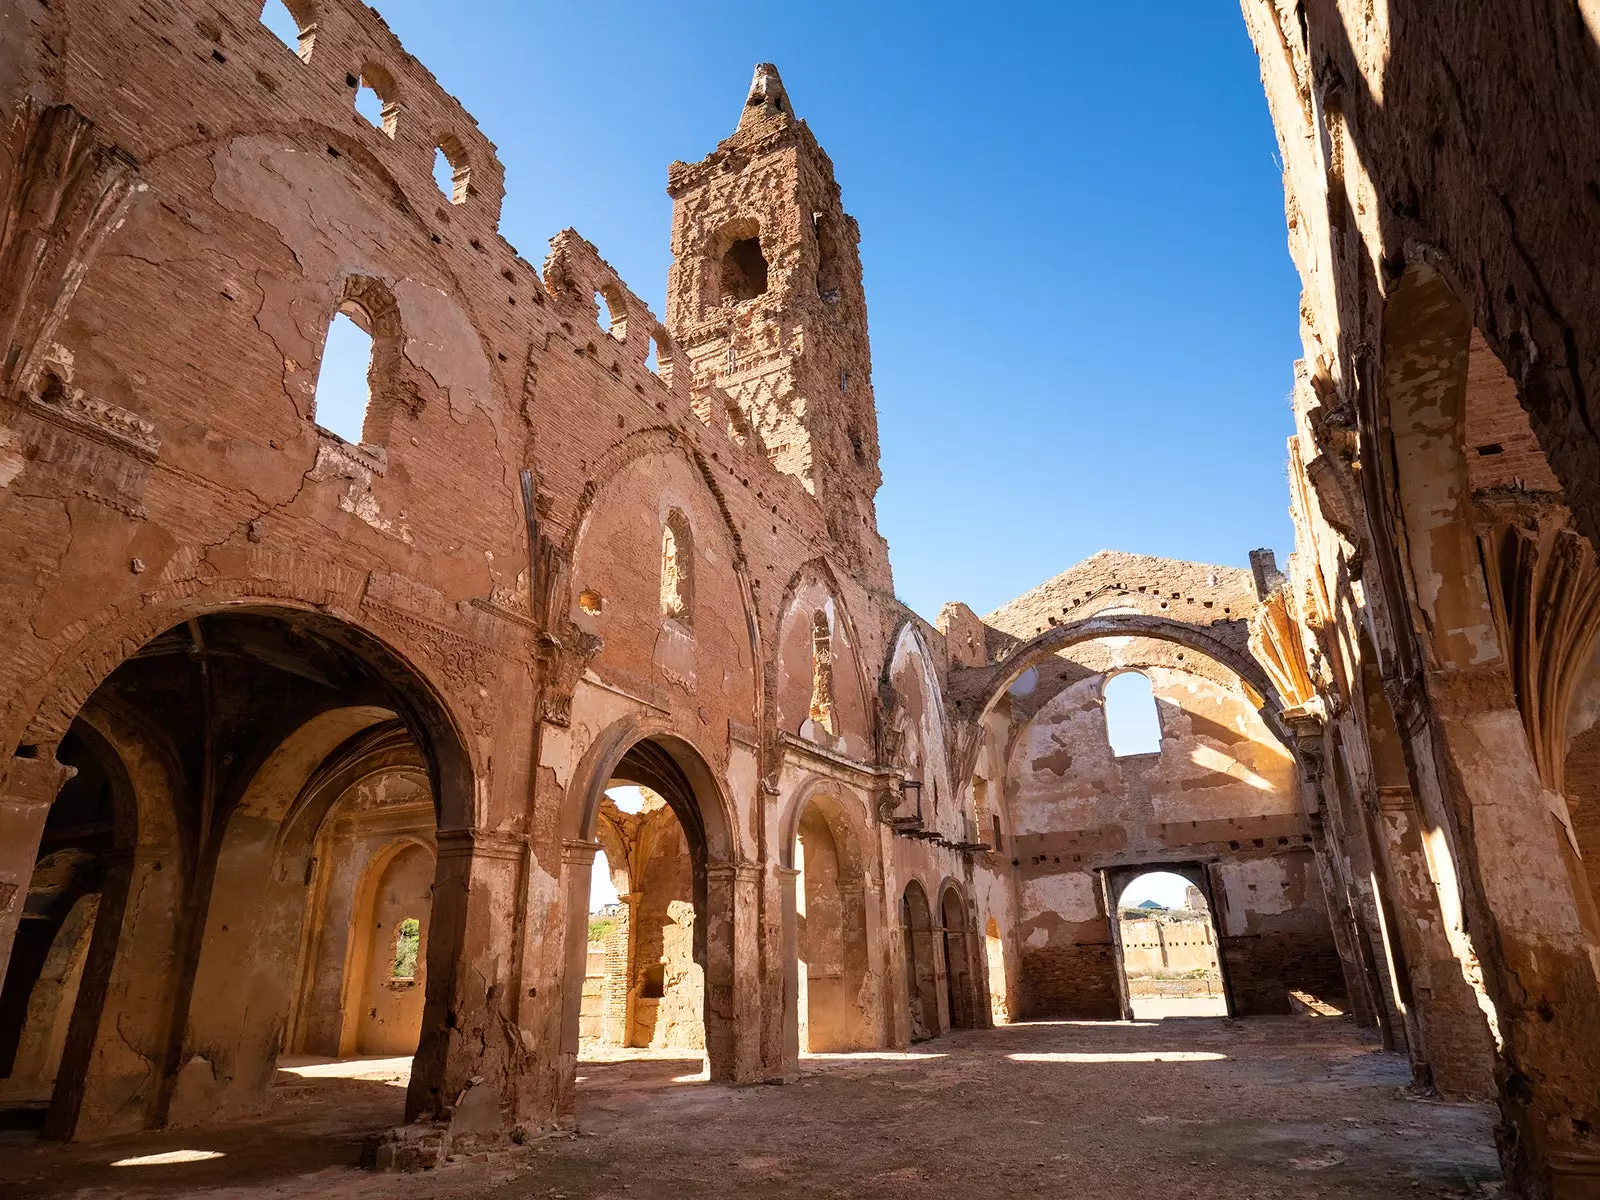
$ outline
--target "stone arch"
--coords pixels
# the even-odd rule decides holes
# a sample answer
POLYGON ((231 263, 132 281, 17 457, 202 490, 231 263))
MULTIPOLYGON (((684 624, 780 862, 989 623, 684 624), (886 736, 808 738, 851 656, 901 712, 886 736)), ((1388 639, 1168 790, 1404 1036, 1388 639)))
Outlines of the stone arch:
POLYGON ((1121 916, 1123 895, 1134 881, 1152 874, 1170 874, 1182 878, 1199 891, 1206 907, 1215 963, 1221 983, 1221 1015, 1236 1016, 1240 1010, 1235 1000, 1226 956, 1223 951, 1223 926, 1210 871, 1200 862, 1147 862, 1113 867, 1104 871, 1107 917, 1116 954, 1117 985, 1122 1019, 1132 1021, 1135 1017, 1127 956, 1129 950, 1124 946, 1121 916))
MULTIPOLYGON (((415 417, 422 407, 421 393, 404 356, 406 334, 398 303, 388 282, 373 275, 348 274, 340 284, 329 326, 324 329, 323 351, 331 323, 339 314, 348 317, 370 340, 367 374, 367 398, 363 407, 363 426, 360 442, 365 445, 382 445, 388 441, 397 414, 403 411, 415 417)), ((324 399, 320 387, 314 399, 314 407, 324 399)))
POLYGON ((607 788, 623 782, 646 786, 664 799, 681 826, 688 845, 693 875, 694 910, 693 956, 704 973, 703 1025, 711 1079, 721 1081, 739 1080, 754 1068, 743 1060, 740 1044, 745 1034, 735 1014, 734 910, 738 903, 737 884, 743 861, 731 799, 708 761, 691 741, 667 724, 625 716, 600 732, 573 773, 562 818, 566 909, 560 1081, 563 1111, 571 1111, 581 1018, 581 995, 587 949, 588 897, 601 799, 607 788))
POLYGON ((832 748, 862 760, 870 759, 875 736, 873 711, 856 623, 842 597, 839 581, 824 558, 817 558, 802 564, 790 576, 778 608, 776 652, 767 663, 767 695, 775 698, 781 731, 796 737, 810 717, 814 678, 814 632, 817 613, 821 611, 828 620, 832 697, 836 719, 834 732, 828 735, 832 748))
POLYGON ((740 660, 708 707, 714 722, 723 714, 745 726, 756 725, 763 688, 761 635, 747 563, 742 553, 738 531, 705 462, 674 429, 653 428, 620 439, 593 465, 593 474, 578 499, 564 545, 567 566, 550 601, 560 621, 569 621, 570 643, 589 647, 589 657, 562 668, 557 686, 574 690, 585 666, 604 677, 613 662, 625 666, 636 655, 651 663, 651 674, 688 713, 708 698, 690 704, 697 687, 697 670, 712 661, 719 650, 740 660), (663 537, 659 525, 640 526, 637 511, 641 490, 646 487, 662 522, 677 508, 692 527, 694 603, 704 616, 713 607, 721 620, 700 620, 692 630, 679 619, 662 615, 659 582, 663 537), (744 632, 728 616, 742 609, 744 632))
POLYGON ((970 910, 964 889, 955 879, 947 877, 940 885, 938 914, 942 952, 945 964, 946 1007, 949 1026, 953 1028, 971 1028, 986 1025, 985 1012, 978 1003, 974 963, 975 941, 970 910))
POLYGON ((978 719, 987 714, 1029 668, 1044 659, 1081 642, 1111 637, 1145 637, 1178 644, 1210 658, 1238 677, 1266 725, 1284 746, 1292 748, 1296 741, 1283 720, 1284 701, 1266 672, 1247 652, 1237 648, 1202 627, 1165 618, 1121 612, 1061 623, 1014 648, 995 672, 990 684, 984 689, 981 706, 976 706, 978 719))
MULTIPOLYGON (((407 999, 409 1003, 390 1006, 403 1011, 378 1011, 372 1000, 376 992, 384 945, 393 941, 393 932, 385 928, 388 938, 378 936, 377 921, 380 893, 386 880, 407 857, 426 856, 430 868, 435 858, 435 847, 419 837, 405 834, 390 841, 368 863, 362 875, 351 919, 352 935, 347 943, 341 993, 339 1055, 389 1053, 400 1055, 414 1053, 422 1021, 421 989, 407 999), (396 1031, 374 1027, 392 1021, 405 1027, 396 1031), (357 931, 366 932, 369 936, 357 936, 357 931)), ((419 908, 421 954, 417 965, 425 980, 426 952, 432 904, 419 908)))
POLYGON ((680 509, 672 507, 662 524, 661 597, 662 615, 690 629, 694 626, 695 546, 691 521, 680 509))
POLYGON ((600 491, 599 481, 612 478, 635 460, 649 453, 667 453, 679 456, 693 468, 713 499, 736 551, 735 570, 743 573, 742 537, 719 483, 704 458, 683 440, 677 430, 667 426, 654 426, 635 431, 611 445, 593 465, 590 475, 573 509, 563 549, 569 561, 573 559, 587 526, 600 491))
MULTIPOLYGON (((945 702, 931 654, 918 626, 908 618, 902 622, 890 643, 879 685, 888 712, 884 739, 898 744, 890 748, 890 760, 917 771, 923 788, 917 800, 924 806, 924 819, 931 827, 942 812, 955 812, 960 790, 949 767, 945 702), (899 678, 909 666, 910 680, 899 678), (915 736, 916 746, 907 743, 915 736)), ((976 841, 981 830, 952 828, 946 820, 939 825, 964 841, 976 841)))
MULTIPOLYGON (((74 1098, 51 1123, 61 1136, 70 1136, 83 1114, 93 1112, 99 1129, 206 1122, 252 1106, 270 1078, 287 1012, 304 915, 307 854, 315 820, 285 828, 310 777, 352 736, 383 722, 404 728, 414 740, 438 804, 433 821, 471 828, 476 801, 475 772, 451 714, 425 677, 375 636, 326 612, 278 603, 201 604, 181 595, 140 615, 159 631, 110 627, 85 636, 83 649, 57 677, 57 698, 35 710, 33 726, 53 733, 67 694, 93 685, 79 712, 96 726, 142 728, 160 748, 134 757, 145 776, 167 775, 167 795, 187 795, 173 848, 183 870, 163 871, 168 862, 135 860, 132 870, 152 869, 137 903, 102 905, 108 949, 90 948, 96 995, 116 999, 126 982, 122 951, 135 929, 147 928, 170 948, 156 973, 168 1018, 151 1018, 139 1044, 147 1108, 103 1110, 109 1082, 126 1077, 113 1037, 133 1047, 125 1020, 112 1029, 80 1001, 72 1039, 84 1061, 63 1063, 74 1098), (213 721, 240 718, 217 729, 220 767, 175 750, 195 726, 152 686, 175 687, 213 721), (229 1004, 222 993, 248 986, 250 1005, 229 1004), (198 678, 212 681, 190 688, 184 679, 213 659, 198 678), (299 680, 292 695, 269 680, 299 680), (245 684, 253 672, 267 672, 260 687, 245 684), (173 607, 191 614, 172 625, 173 607), (252 711, 272 713, 264 723, 252 711)), ((462 927, 434 938, 430 989, 453 986, 462 927)))
POLYGON ((101 898, 100 892, 88 892, 77 897, 52 939, 40 971, 29 992, 24 1022, 18 1033, 5 1079, 0 1082, 0 1105, 8 1094, 53 1088, 65 1050, 68 1028, 88 957, 101 898))
POLYGON ((881 997, 870 976, 880 922, 871 860, 866 848, 872 844, 862 799, 830 780, 813 776, 795 789, 782 816, 778 854, 782 896, 782 948, 784 968, 784 1038, 786 1070, 792 1068, 802 1048, 814 1051, 872 1048, 884 1043, 881 997))
MULTIPOLYGON (((1127 665, 1105 673, 1101 680, 1099 689, 1106 726, 1107 742, 1111 741, 1112 707, 1117 704, 1124 706, 1130 719, 1138 720, 1142 711, 1147 711, 1153 727, 1155 743, 1153 752, 1159 753, 1164 736, 1159 704, 1156 699, 1152 682, 1147 672, 1136 665, 1127 665), (1131 693, 1125 692, 1120 697, 1111 690, 1114 680, 1136 675, 1143 686, 1131 693)), ((1136 749, 1119 749, 1112 745, 1113 756, 1122 757, 1134 754, 1152 752, 1136 749)), ((1137 737, 1138 731, 1130 731, 1137 737)))
POLYGON ((938 984, 939 968, 937 940, 926 891, 914 877, 905 886, 901 894, 899 919, 902 942, 909 1030, 911 1039, 917 1041, 936 1036, 944 1030, 940 1019, 941 1001, 938 984))
POLYGON ((407 701, 399 717, 423 749, 443 828, 469 829, 477 825, 479 765, 474 760, 475 739, 465 738, 459 710, 407 646, 407 635, 396 629, 383 629, 356 616, 366 575, 354 572, 328 579, 298 579, 290 569, 279 577, 226 579, 209 582, 203 590, 180 583, 150 594, 138 614, 120 621, 107 613, 104 623, 75 638, 76 628, 58 638, 53 657, 64 665, 39 677, 17 707, 12 743, 53 748, 102 683, 139 648, 163 632, 193 620, 229 614, 273 614, 335 632, 357 655, 369 655, 382 681, 407 701))

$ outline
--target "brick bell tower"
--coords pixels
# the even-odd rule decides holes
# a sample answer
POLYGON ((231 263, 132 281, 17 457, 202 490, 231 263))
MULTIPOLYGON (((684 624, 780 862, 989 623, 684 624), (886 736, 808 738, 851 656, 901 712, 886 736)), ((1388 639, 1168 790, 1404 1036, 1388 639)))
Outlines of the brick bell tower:
POLYGON ((775 467, 798 478, 821 504, 843 564, 866 586, 892 591, 886 544, 877 529, 874 497, 882 481, 857 223, 844 212, 831 161, 804 122, 796 118, 776 67, 759 63, 734 133, 698 164, 672 163, 667 189, 674 202, 666 322, 691 368, 697 404, 715 420, 727 419, 734 437, 757 438, 775 467))

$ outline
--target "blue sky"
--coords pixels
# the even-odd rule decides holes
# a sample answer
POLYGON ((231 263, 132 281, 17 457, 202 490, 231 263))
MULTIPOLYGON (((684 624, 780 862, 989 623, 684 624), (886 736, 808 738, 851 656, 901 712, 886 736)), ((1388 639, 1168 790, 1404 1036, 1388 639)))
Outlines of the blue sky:
POLYGON ((1103 547, 1244 566, 1252 546, 1291 547, 1284 465, 1299 289, 1287 252, 1276 148, 1254 58, 1235 0, 1164 0, 1112 5, 1067 0, 986 7, 932 3, 723 3, 550 5, 509 0, 377 0, 382 16, 496 141, 508 173, 502 232, 536 266, 550 236, 569 224, 595 243, 635 291, 661 312, 668 259, 667 163, 701 158, 734 126, 754 62, 776 62, 795 105, 834 160, 847 208, 860 222, 885 480, 878 506, 901 598, 929 619, 951 598, 985 612, 1103 547))

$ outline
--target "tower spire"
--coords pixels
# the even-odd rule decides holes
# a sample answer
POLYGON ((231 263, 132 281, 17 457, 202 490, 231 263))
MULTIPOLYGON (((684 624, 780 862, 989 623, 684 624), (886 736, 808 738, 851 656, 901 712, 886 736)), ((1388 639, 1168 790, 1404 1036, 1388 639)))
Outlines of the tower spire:
POLYGON ((793 120, 793 113, 783 82, 776 66, 770 63, 758 63, 755 68, 752 80, 738 124, 738 130, 743 131, 759 123, 793 120))

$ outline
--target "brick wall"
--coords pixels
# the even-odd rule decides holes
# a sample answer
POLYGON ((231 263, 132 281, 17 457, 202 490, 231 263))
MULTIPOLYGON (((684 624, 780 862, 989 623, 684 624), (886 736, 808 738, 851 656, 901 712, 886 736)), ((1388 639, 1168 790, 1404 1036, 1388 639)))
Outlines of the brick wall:
POLYGON ((1118 992, 1118 972, 1115 949, 1110 941, 1024 949, 1021 959, 1021 1014, 1022 1018, 1117 1019, 1121 1016, 1118 992))
POLYGON ((1343 1009, 1347 1002, 1342 966, 1330 931, 1227 936, 1220 939, 1223 968, 1232 996, 1235 1016, 1286 1014, 1293 1011, 1288 993, 1300 990, 1343 1009))

